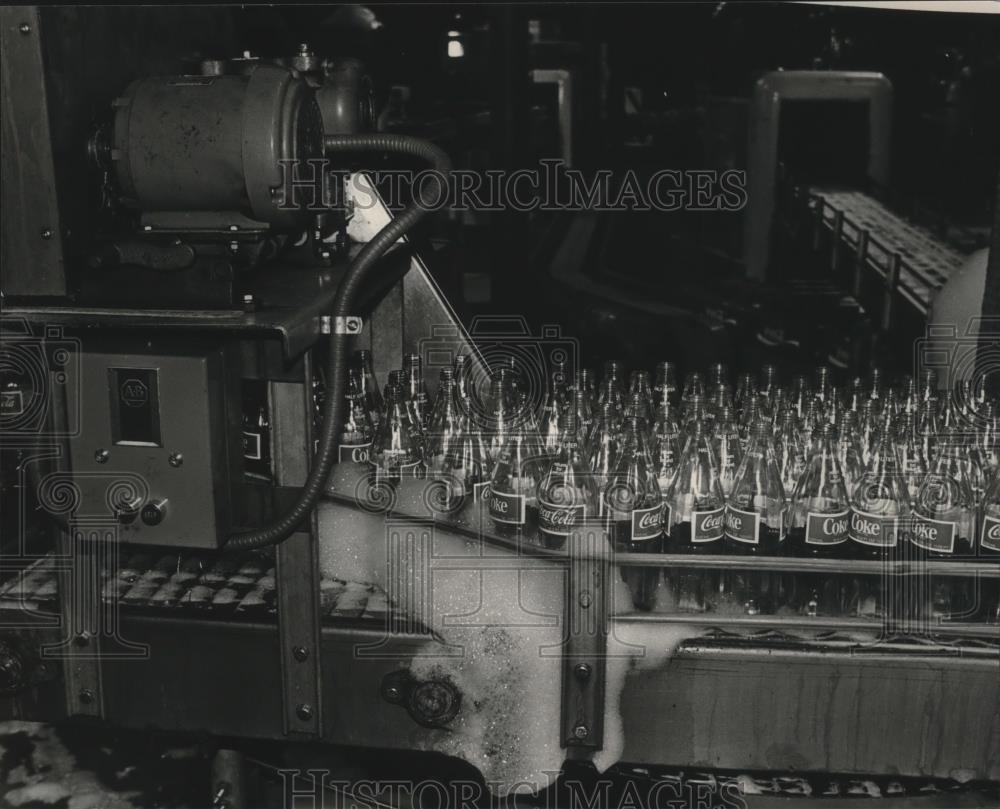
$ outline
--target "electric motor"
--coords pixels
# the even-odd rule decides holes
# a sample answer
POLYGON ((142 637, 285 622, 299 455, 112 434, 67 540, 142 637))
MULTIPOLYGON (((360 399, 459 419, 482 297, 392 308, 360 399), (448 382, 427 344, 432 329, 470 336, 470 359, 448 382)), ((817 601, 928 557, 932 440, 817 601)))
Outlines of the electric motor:
POLYGON ((311 214, 306 208, 283 200, 283 171, 323 156, 323 125, 313 91, 295 71, 271 64, 260 64, 243 74, 147 77, 133 82, 116 102, 110 155, 114 173, 125 204, 145 212, 170 212, 235 211, 268 225, 287 230, 302 224, 311 214))

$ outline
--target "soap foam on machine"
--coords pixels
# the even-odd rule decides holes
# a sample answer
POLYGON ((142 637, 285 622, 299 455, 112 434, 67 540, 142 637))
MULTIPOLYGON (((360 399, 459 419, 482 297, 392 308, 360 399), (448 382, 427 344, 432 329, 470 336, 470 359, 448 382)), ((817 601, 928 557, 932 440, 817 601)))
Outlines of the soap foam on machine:
MULTIPOLYGON (((565 566, 514 555, 511 551, 449 532, 446 527, 429 521, 392 517, 327 503, 320 510, 320 563, 324 577, 380 584, 400 610, 433 631, 441 641, 428 642, 412 661, 411 672, 416 679, 450 679, 462 695, 461 709, 446 733, 428 735, 427 748, 464 759, 479 769, 488 786, 497 794, 534 793, 552 784, 566 759, 561 739, 562 668, 565 566)), ((615 622, 609 635, 603 749, 594 754, 594 764, 601 772, 618 762, 625 747, 620 701, 629 671, 662 668, 682 641, 700 634, 700 629, 685 625, 615 622)), ((411 481, 396 489, 396 513, 423 514, 423 482, 411 481)), ((613 611, 631 612, 633 600, 626 584, 614 572, 613 611)))

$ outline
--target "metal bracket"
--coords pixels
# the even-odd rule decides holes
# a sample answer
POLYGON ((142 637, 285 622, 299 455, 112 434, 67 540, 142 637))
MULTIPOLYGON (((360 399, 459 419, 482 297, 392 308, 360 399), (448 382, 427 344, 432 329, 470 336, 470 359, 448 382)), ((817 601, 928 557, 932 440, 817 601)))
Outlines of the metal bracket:
POLYGON ((323 316, 321 319, 321 332, 325 334, 333 333, 341 335, 354 336, 361 333, 364 325, 362 317, 358 316, 323 316))
MULTIPOLYGON (((319 738, 322 734, 320 607, 319 602, 319 567, 315 511, 309 523, 309 530, 294 534, 278 546, 276 556, 278 621, 283 697, 283 722, 285 734, 319 738)), ((270 386, 274 467, 278 486, 302 486, 305 481, 311 444, 311 356, 306 356, 304 383, 272 382, 270 386)))
POLYGON ((611 578, 615 569, 609 554, 609 545, 604 528, 599 520, 585 522, 569 537, 569 564, 567 570, 567 595, 565 647, 563 667, 561 738, 564 747, 597 750, 603 748, 607 636, 610 630, 611 578))
MULTIPOLYGON (((101 610, 98 570, 93 569, 95 557, 83 541, 87 532, 86 527, 71 523, 65 532, 53 521, 51 530, 54 535, 57 557, 68 562, 57 573, 60 610, 64 638, 61 644, 40 649, 42 658, 61 658, 63 662, 67 712, 70 716, 81 715, 102 718, 104 713, 100 656, 101 610)), ((67 406, 65 385, 57 372, 50 371, 48 379, 51 404, 50 424, 54 435, 66 435, 67 406)), ((69 452, 60 453, 60 467, 68 472, 69 452)), ((98 542, 108 541, 101 537, 98 542)))

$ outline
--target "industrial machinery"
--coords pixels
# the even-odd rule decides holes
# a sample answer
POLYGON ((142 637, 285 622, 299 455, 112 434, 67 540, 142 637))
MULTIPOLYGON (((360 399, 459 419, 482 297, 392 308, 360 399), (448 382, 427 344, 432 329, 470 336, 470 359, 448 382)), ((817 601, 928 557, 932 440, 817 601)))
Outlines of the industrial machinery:
MULTIPOLYGON (((610 553, 601 523, 578 525, 568 550, 525 545, 497 533, 474 501, 443 512, 430 480, 372 481, 365 455, 341 443, 347 356, 357 349, 370 350, 379 379, 416 354, 427 368, 451 367, 457 355, 469 357, 472 379, 483 379, 494 347, 514 344, 531 379, 545 381, 555 364, 574 364, 575 342, 555 327, 534 335, 519 322, 464 328, 414 249, 413 231, 446 181, 449 158, 435 145, 406 136, 372 133, 369 83, 357 61, 320 58, 306 46, 286 59, 207 59, 193 72, 144 73, 108 91, 100 120, 73 146, 86 158, 99 205, 91 232, 69 238, 59 224, 66 181, 55 168, 46 91, 53 67, 42 62, 46 14, 10 6, 1 10, 3 73, 22 75, 31 87, 4 93, 4 184, 3 445, 16 459, 19 522, 3 540, 0 645, 0 714, 49 721, 86 717, 122 727, 208 734, 218 738, 441 752, 468 761, 499 793, 546 787, 569 758, 605 769, 617 762, 731 770, 803 771, 978 781, 1000 781, 996 626, 959 620, 915 628, 884 625, 880 616, 736 615, 635 611, 620 595, 623 569, 700 570, 763 568, 776 576, 844 573, 837 561, 610 553), (394 216, 364 170, 386 155, 423 163, 439 177, 394 216)), ((918 564, 899 560, 856 564, 860 578, 935 576, 995 584, 1000 567, 975 561, 918 564)))

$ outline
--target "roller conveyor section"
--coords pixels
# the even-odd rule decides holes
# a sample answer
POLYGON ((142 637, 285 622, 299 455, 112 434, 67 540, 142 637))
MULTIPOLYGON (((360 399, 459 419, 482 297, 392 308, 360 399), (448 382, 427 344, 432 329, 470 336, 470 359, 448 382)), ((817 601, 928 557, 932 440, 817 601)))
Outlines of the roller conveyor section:
POLYGON ((964 253, 944 243, 927 229, 913 224, 887 209, 881 202, 859 191, 826 189, 812 186, 809 191, 811 204, 819 213, 823 226, 832 231, 836 231, 838 214, 842 215, 840 240, 856 252, 864 231, 869 234, 864 259, 866 264, 888 281, 891 275, 894 256, 899 255, 899 293, 922 314, 927 315, 934 296, 968 258, 964 253))
MULTIPOLYGON (((108 569, 101 570, 101 598, 106 603, 117 602, 121 607, 173 615, 199 615, 212 618, 270 619, 277 614, 276 584, 274 562, 268 555, 249 553, 211 557, 207 554, 189 553, 182 554, 137 552, 124 554, 114 574, 108 569)), ((384 627, 393 616, 385 591, 373 584, 325 578, 321 580, 321 610, 324 621, 343 619, 368 621, 384 627)), ((53 555, 41 558, 0 585, 0 610, 16 610, 22 612, 52 613, 58 610, 58 578, 61 568, 53 555)))

